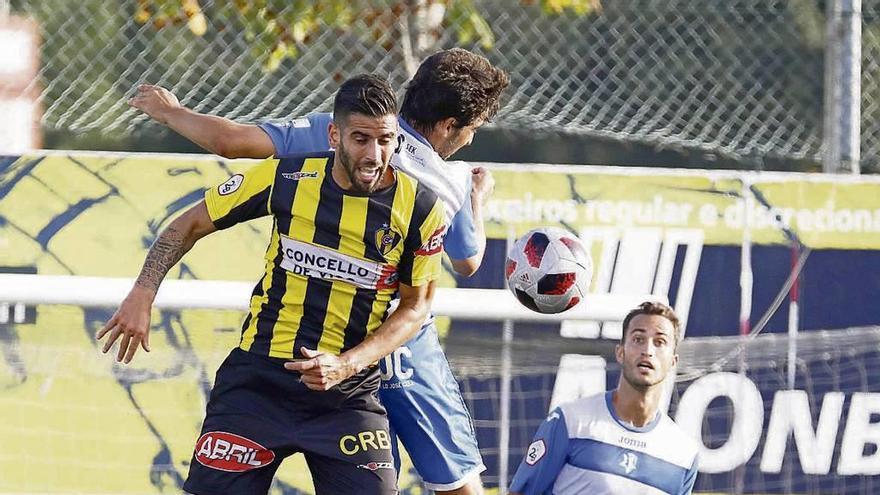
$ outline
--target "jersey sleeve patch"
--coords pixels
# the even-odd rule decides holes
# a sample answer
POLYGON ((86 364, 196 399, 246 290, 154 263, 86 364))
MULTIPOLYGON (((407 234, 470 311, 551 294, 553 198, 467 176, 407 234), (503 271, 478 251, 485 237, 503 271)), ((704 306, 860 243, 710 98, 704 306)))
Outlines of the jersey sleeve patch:
POLYGON ((431 256, 440 253, 443 248, 443 240, 446 230, 446 226, 444 225, 434 231, 420 248, 414 253, 419 256, 431 256))
POLYGON ((235 174, 226 181, 218 186, 218 195, 225 196, 231 194, 238 190, 242 184, 244 180, 244 176, 241 174, 235 174))
POLYGON ((538 439, 529 445, 525 459, 525 463, 530 466, 533 466, 541 460, 545 455, 547 451, 546 446, 543 439, 538 439))

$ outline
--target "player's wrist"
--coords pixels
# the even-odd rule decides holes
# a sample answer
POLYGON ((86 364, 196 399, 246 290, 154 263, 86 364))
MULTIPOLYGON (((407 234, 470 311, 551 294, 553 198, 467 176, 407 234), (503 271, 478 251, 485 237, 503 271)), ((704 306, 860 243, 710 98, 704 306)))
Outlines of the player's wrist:
POLYGON ((175 121, 189 110, 181 105, 173 106, 170 105, 159 109, 155 113, 154 118, 161 123, 167 126, 173 126, 175 121))
POLYGON ((362 364, 362 360, 359 359, 350 351, 339 355, 340 364, 345 371, 347 377, 353 376, 367 366, 362 364))

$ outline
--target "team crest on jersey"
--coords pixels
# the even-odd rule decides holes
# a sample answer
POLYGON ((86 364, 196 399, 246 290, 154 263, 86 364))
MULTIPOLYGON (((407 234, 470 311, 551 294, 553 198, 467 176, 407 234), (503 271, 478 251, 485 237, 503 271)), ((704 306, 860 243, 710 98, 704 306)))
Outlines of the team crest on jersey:
POLYGON ((638 457, 635 453, 627 452, 622 455, 619 464, 623 469, 627 475, 628 475, 637 469, 638 457))
POLYGON ((380 253, 384 256, 393 250, 401 239, 401 235, 390 228, 390 227, 387 223, 382 225, 382 227, 376 231, 375 236, 376 247, 380 253))

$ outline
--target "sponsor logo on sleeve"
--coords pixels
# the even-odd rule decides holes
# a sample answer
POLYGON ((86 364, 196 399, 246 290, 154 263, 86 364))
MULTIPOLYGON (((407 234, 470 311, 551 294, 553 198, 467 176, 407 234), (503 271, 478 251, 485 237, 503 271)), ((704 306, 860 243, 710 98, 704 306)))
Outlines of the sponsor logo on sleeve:
POLYGON ((438 253, 442 251, 443 241, 446 231, 446 226, 444 225, 434 231, 424 244, 415 252, 416 255, 421 256, 430 256, 438 253))
POLYGON ((290 126, 296 128, 307 128, 311 127, 311 124, 308 118, 298 118, 291 121, 290 126))
POLYGON ((533 466, 543 458, 546 453, 546 446, 543 440, 539 439, 530 444, 527 450, 525 461, 528 466, 533 466))
POLYGON ((236 174, 231 177, 225 182, 218 186, 218 193, 221 195, 227 195, 233 193, 239 189, 243 182, 244 176, 240 174, 236 174))
POLYGON ((263 467, 272 463, 275 458, 274 452, 247 438, 227 432, 216 431, 206 433, 199 438, 195 448, 195 455, 197 462, 209 468, 229 472, 243 472, 263 467))

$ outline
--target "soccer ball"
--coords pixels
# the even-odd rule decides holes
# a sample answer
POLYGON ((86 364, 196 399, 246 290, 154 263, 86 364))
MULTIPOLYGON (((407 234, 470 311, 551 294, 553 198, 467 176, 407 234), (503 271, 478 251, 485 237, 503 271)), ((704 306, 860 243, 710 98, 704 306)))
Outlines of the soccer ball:
POLYGON ((532 230, 517 240, 508 254, 505 267, 505 274, 509 288, 523 306, 540 313, 560 313, 573 307, 585 298, 592 276, 592 262, 582 244, 575 235, 561 228, 545 227, 532 230))

